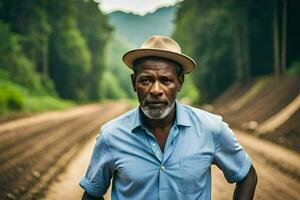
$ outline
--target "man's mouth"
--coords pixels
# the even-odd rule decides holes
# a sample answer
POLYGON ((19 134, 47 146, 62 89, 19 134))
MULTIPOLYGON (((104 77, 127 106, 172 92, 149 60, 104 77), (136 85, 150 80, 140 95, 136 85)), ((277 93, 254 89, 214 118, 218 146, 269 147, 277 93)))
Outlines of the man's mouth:
POLYGON ((146 106, 155 107, 163 107, 167 105, 167 102, 157 101, 149 101, 151 102, 146 102, 145 104, 146 106))

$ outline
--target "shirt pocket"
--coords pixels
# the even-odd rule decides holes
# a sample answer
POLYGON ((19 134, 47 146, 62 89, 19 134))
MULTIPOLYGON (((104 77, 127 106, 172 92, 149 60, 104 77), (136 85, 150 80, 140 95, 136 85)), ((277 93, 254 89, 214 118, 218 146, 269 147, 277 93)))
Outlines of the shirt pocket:
POLYGON ((198 192, 203 192, 201 191, 205 190, 206 182, 209 181, 210 177, 210 173, 209 173, 212 160, 211 156, 209 155, 196 155, 194 156, 182 157, 179 161, 179 169, 178 188, 179 192, 183 193, 184 194, 190 194, 198 192))

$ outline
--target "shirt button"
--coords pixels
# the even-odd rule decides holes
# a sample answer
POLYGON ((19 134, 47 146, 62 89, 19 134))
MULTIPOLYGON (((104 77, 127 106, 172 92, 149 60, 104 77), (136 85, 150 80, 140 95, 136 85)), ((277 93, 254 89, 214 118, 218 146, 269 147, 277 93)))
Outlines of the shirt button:
POLYGON ((153 142, 152 146, 156 146, 155 142, 154 144, 153 142))
POLYGON ((164 165, 160 165, 162 166, 160 167, 163 172, 165 170, 165 166, 164 165))

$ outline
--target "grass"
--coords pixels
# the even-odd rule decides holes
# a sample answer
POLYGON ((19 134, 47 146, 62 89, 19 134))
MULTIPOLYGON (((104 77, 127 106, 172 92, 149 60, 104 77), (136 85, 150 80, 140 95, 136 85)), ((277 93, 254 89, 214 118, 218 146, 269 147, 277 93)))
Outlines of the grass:
POLYGON ((65 100, 50 96, 28 96, 25 98, 24 105, 24 111, 27 112, 40 112, 54 110, 59 110, 69 108, 75 105, 77 105, 73 102, 68 100, 65 100))
POLYGON ((21 115, 27 113, 27 114, 46 111, 55 110, 65 109, 76 105, 75 102, 61 99, 57 97, 45 94, 34 95, 26 88, 7 80, 0 80, 0 117, 3 118, 8 117, 11 115, 16 115, 20 114, 21 115))

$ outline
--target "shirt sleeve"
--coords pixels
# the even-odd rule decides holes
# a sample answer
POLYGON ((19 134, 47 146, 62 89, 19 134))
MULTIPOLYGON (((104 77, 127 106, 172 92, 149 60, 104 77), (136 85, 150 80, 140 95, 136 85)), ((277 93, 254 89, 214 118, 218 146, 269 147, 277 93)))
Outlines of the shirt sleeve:
POLYGON ((217 137, 216 145, 216 149, 214 159, 214 161, 219 167, 223 172, 226 179, 229 183, 238 182, 244 179, 246 175, 247 175, 252 164, 251 160, 247 153, 243 148, 238 142, 232 130, 231 130, 226 122, 222 121, 221 124, 220 132, 217 137))
POLYGON ((96 197, 101 196, 103 196, 106 192, 110 184, 110 182, 112 175, 112 155, 109 149, 105 136, 100 133, 99 134, 96 141, 96 142, 92 155, 88 168, 84 176, 79 183, 82 188, 89 194, 96 197))

